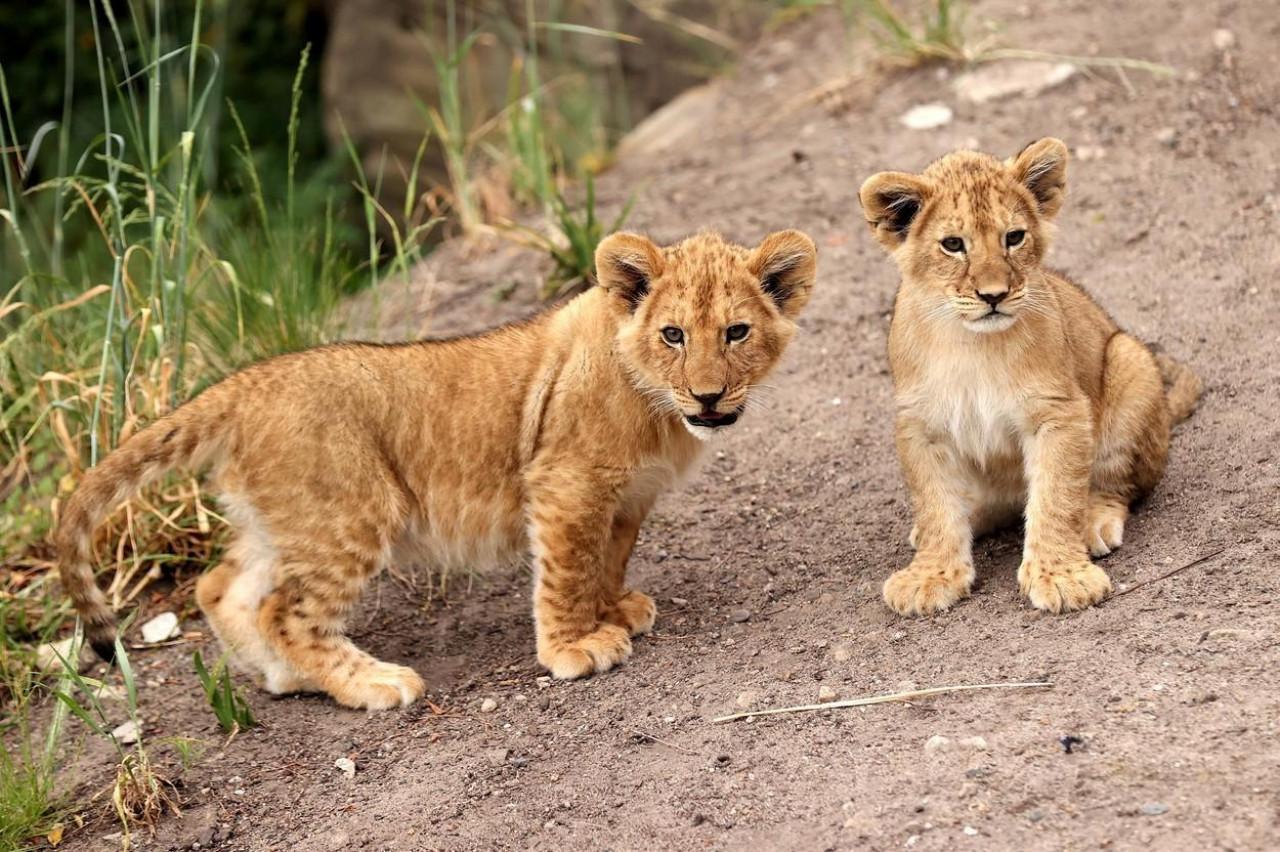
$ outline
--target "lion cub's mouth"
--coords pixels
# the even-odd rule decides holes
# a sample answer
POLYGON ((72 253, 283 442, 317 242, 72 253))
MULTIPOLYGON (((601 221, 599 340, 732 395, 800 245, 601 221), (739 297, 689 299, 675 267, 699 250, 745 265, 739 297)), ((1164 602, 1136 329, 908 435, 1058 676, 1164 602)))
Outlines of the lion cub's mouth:
POLYGON ((1011 314, 997 309, 993 309, 979 318, 965 320, 966 327, 975 332, 994 332, 1006 330, 1014 324, 1016 318, 1011 314))
POLYGON ((690 425, 711 428, 717 428, 731 425, 738 420, 740 412, 735 411, 726 413, 711 411, 704 411, 697 415, 686 415, 685 419, 690 425))

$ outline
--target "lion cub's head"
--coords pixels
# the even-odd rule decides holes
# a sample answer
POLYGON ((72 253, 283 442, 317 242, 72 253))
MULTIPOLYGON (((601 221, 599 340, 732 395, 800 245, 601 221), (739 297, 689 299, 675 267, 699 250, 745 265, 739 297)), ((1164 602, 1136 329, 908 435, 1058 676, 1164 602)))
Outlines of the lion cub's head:
POLYGON ((920 175, 886 171, 868 178, 860 189, 860 200, 873 234, 896 260, 903 275, 903 286, 937 303, 930 315, 944 322, 957 319, 973 332, 999 332, 1013 326, 1020 311, 1036 311, 1038 294, 1027 284, 1045 256, 1052 220, 1063 202, 1068 154, 1065 144, 1055 138, 1044 138, 1026 147, 1019 155, 1003 162, 991 156, 971 151, 954 152, 933 163, 920 175))
POLYGON ((810 296, 816 272, 816 249, 812 240, 796 230, 773 233, 754 249, 731 245, 714 233, 703 233, 663 249, 639 234, 617 233, 601 242, 595 256, 598 282, 615 297, 625 313, 618 334, 618 347, 638 386, 660 407, 679 415, 691 432, 702 439, 738 420, 753 389, 776 364, 796 328, 794 320, 810 296))

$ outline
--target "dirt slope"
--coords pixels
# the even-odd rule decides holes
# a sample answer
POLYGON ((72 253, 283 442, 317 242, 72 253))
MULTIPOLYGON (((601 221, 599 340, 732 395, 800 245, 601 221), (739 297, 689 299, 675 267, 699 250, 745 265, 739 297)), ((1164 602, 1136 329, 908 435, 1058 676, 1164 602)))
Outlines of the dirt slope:
MULTIPOLYGON (((763 849, 1267 849, 1280 834, 1280 643, 1277 639, 1280 541, 1280 344, 1278 119, 1280 19, 1268 0, 1175 4, 1144 0, 1110 13, 1098 4, 1073 0, 1033 15, 1017 2, 978 2, 970 19, 1002 22, 1005 42, 1062 52, 1141 56, 1178 67, 1177 79, 1083 75, 1038 97, 975 106, 959 101, 936 69, 919 70, 850 89, 855 108, 837 113, 802 96, 841 73, 847 54, 836 16, 818 15, 774 36, 708 97, 694 132, 660 155, 632 155, 600 183, 614 207, 638 191, 632 226, 668 241, 710 224, 745 242, 787 225, 806 229, 820 243, 821 282, 765 413, 748 419, 714 448, 702 473, 661 501, 631 562, 636 585, 660 600, 658 628, 622 669, 584 682, 543 686, 534 658, 525 575, 455 583, 447 600, 421 605, 424 591, 385 577, 360 616, 359 638, 379 655, 414 665, 427 676, 437 707, 368 717, 317 698, 253 699, 268 727, 245 735, 186 774, 186 817, 168 820, 150 848, 183 848, 195 841, 229 850, 660 848, 763 849), (885 335, 896 276, 863 227, 854 194, 862 178, 880 168, 914 168, 963 143, 1004 154, 1045 133, 1064 137, 1077 153, 1053 262, 1092 290, 1125 327, 1195 365, 1208 386, 1199 412, 1177 431, 1168 477, 1132 520, 1124 547, 1104 563, 1122 590, 1224 547, 1211 561, 1080 614, 1054 618, 1034 611, 1016 593, 1020 535, 1012 531, 979 544, 977 593, 941 618, 901 620, 879 600, 882 579, 909 560, 907 503, 892 450, 885 335), (933 685, 1031 679, 1051 678, 1052 690, 955 695, 921 702, 719 725, 709 722, 752 692, 759 707, 813 701, 824 684, 846 698, 933 685), (897 120, 908 107, 936 100, 953 106, 956 119, 936 131, 906 131, 897 120), (1229 27, 1239 42, 1224 53, 1210 34, 1229 27), (345 754, 359 766, 352 781, 332 767, 345 754), (1058 742, 1065 733, 1085 740, 1071 755, 1058 742), (951 748, 926 752, 932 735, 951 738, 951 748)), ((528 258, 506 250, 479 257, 442 253, 414 289, 389 288, 382 306, 394 329, 445 331, 519 311, 525 302, 494 303, 493 286, 537 277, 528 258)), ((144 704, 152 737, 196 732, 215 740, 183 647, 146 658, 144 704)), ((107 848, 103 823, 79 834, 75 848, 107 848)))

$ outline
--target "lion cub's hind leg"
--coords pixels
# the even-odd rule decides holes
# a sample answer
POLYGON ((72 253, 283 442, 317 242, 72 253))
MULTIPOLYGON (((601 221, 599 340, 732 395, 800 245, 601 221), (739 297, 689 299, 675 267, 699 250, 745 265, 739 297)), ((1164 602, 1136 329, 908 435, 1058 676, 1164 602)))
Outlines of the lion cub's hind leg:
POLYGON ((1084 535, 1092 557, 1104 556, 1121 545, 1131 502, 1155 486, 1163 474, 1169 447, 1170 415, 1160 372, 1155 358, 1143 344, 1126 334, 1116 333, 1106 347, 1101 412, 1084 535))
POLYGON ((336 547, 323 556, 314 542, 304 550, 282 552, 280 581, 264 599, 257 616, 259 628, 276 653, 306 680, 347 707, 376 710, 410 705, 425 693, 425 683, 412 668, 380 661, 354 645, 345 634, 345 621, 369 577, 380 567, 376 560, 356 558, 336 547))
POLYGON ((228 654, 233 666, 245 672, 260 687, 276 695, 315 690, 314 686, 296 672, 269 644, 259 628, 258 613, 263 598, 272 590, 274 565, 249 562, 247 568, 243 559, 236 556, 237 546, 233 545, 227 559, 200 577, 196 586, 197 602, 216 636, 228 654))

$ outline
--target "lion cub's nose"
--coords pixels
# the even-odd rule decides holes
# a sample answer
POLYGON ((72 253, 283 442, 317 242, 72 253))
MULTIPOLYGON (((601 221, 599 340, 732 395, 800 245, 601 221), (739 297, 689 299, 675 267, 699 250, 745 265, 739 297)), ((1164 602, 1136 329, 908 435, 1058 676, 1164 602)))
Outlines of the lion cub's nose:
POLYGON ((994 308, 1008 296, 1008 290, 1003 290, 995 293, 985 293, 979 292, 977 296, 994 308))
POLYGON ((712 408, 724 395, 727 389, 722 387, 720 390, 708 393, 692 393, 693 398, 700 403, 706 408, 712 408))

